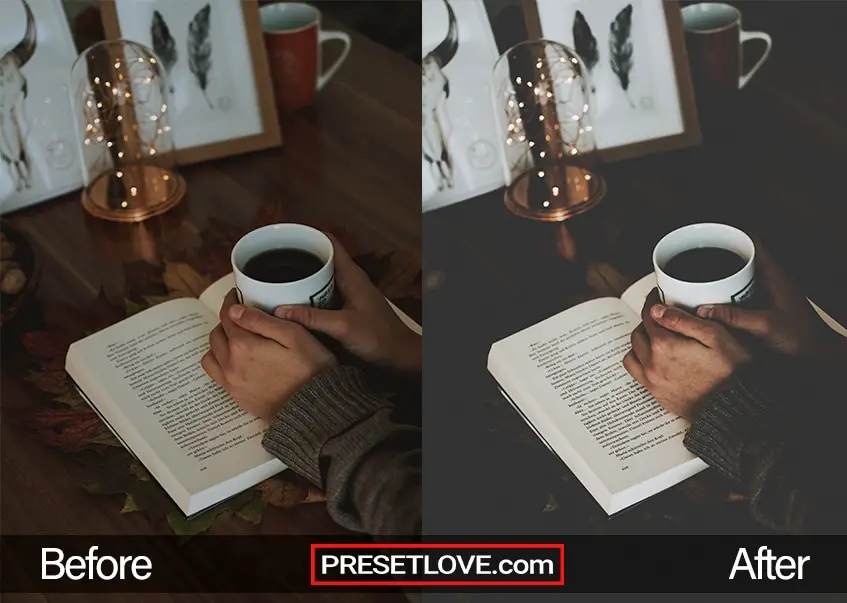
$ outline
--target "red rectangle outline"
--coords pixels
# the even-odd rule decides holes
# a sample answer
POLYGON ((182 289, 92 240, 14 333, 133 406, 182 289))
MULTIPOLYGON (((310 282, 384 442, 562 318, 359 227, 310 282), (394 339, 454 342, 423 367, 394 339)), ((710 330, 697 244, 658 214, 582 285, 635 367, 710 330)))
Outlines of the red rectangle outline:
POLYGON ((385 544, 371 543, 352 544, 348 543, 339 544, 311 543, 310 548, 311 586, 343 586, 358 587, 373 586, 396 587, 457 586, 564 586, 564 543, 516 544, 472 544, 468 543, 454 544, 420 543, 389 543, 385 544), (395 549, 399 548, 412 549, 558 549, 560 553, 560 576, 559 580, 497 581, 396 581, 391 580, 379 581, 316 581, 316 553, 318 549, 375 549, 395 549))

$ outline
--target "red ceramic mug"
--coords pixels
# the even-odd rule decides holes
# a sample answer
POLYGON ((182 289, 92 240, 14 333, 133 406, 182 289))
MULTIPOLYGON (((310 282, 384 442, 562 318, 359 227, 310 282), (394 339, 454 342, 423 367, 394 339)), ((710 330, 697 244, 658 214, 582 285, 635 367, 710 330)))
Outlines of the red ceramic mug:
POLYGON ((339 31, 325 31, 321 29, 321 12, 309 4, 287 2, 265 5, 261 9, 261 19, 274 89, 277 109, 296 109, 311 105, 317 94, 337 71, 349 53, 351 40, 347 34, 339 31), (340 40, 345 46, 340 56, 326 71, 322 73, 322 44, 330 40, 340 40))

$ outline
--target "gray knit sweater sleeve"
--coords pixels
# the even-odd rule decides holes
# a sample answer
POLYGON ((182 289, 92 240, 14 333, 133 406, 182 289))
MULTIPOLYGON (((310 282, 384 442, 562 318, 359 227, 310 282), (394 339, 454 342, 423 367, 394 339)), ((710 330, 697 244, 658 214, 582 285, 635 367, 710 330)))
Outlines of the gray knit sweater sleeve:
POLYGON ((761 371, 750 369, 735 377, 701 405, 684 440, 686 447, 724 475, 737 482, 746 493, 754 519, 772 529, 801 533, 844 533, 847 526, 843 509, 847 502, 843 481, 832 473, 830 465, 844 463, 843 450, 838 443, 837 432, 827 428, 827 421, 809 417, 813 413, 811 400, 785 399, 785 392, 761 371))
POLYGON ((332 368, 315 377, 296 393, 281 409, 264 436, 263 445, 289 467, 326 491, 329 512, 333 519, 346 528, 379 536, 420 534, 421 525, 421 436, 419 428, 394 423, 391 419, 392 404, 369 389, 361 369, 348 366, 332 368))

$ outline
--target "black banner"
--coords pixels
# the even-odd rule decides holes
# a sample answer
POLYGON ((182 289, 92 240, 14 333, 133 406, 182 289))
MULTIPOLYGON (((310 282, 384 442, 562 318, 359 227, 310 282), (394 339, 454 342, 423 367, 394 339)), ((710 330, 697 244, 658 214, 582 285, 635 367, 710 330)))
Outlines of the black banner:
POLYGON ((407 590, 416 578, 443 585, 423 586, 423 590, 463 592, 704 592, 847 592, 847 559, 843 553, 844 537, 711 537, 589 536, 534 538, 506 537, 464 537, 424 538, 424 545, 398 542, 376 545, 364 538, 277 536, 205 536, 183 541, 177 537, 19 536, 2 536, 2 592, 232 592, 385 591, 396 587, 396 581, 405 580, 407 590), (313 586, 316 550, 355 555, 364 552, 369 564, 370 577, 347 572, 342 581, 332 568, 340 585, 313 586), (543 543, 563 546, 546 548, 558 560, 554 572, 562 582, 551 586, 546 576, 526 575, 533 559, 545 558, 545 547, 514 546, 543 543), (405 569, 380 573, 374 578, 374 553, 389 555, 403 555, 405 569), (419 565, 416 576, 409 574, 408 558, 419 555, 423 549, 430 549, 428 565, 419 565), (505 558, 524 574, 510 579, 494 574, 505 558), (461 569, 473 565, 475 573, 461 576, 461 569))

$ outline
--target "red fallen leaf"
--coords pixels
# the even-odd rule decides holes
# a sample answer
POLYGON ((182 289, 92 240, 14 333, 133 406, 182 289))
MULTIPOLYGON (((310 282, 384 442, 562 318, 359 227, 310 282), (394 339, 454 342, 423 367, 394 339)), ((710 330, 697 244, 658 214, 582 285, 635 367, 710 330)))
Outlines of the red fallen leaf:
POLYGON ((213 282, 232 271, 230 256, 231 247, 214 250, 209 250, 205 253, 201 254, 194 254, 186 259, 185 263, 198 273, 209 275, 210 282, 213 282))
POLYGON ((326 497, 323 492, 304 480, 295 479, 291 480, 278 477, 272 477, 260 483, 256 487, 262 494, 262 500, 269 505, 285 508, 290 508, 298 505, 324 501, 326 497))
POLYGON ((122 305, 115 305, 110 302, 101 288, 97 297, 84 309, 77 308, 69 304, 61 303, 46 304, 43 312, 45 322, 52 327, 59 327, 76 338, 81 338, 87 333, 96 331, 122 320, 125 316, 125 311, 122 305))
POLYGON ((61 395, 67 393, 71 390, 69 381, 67 375, 64 370, 46 370, 40 371, 32 372, 24 378, 32 383, 40 390, 44 392, 56 395, 61 395))
POLYGON ((125 296, 134 299, 140 298, 146 296, 164 295, 167 291, 162 279, 163 265, 156 265, 143 261, 125 262, 122 267, 127 288, 125 296))
POLYGON ((68 453, 73 453, 88 449, 95 450, 102 452, 106 445, 91 441, 100 435, 104 427, 99 418, 90 408, 83 407, 72 409, 40 409, 30 414, 19 415, 19 422, 23 425, 34 430, 34 434, 37 439, 47 445, 59 448, 68 453))
POLYGON ((69 346, 77 339, 63 330, 56 329, 49 331, 34 331, 26 333, 22 336, 22 343, 29 354, 40 358, 53 359, 59 357, 63 359, 67 352, 69 346))
POLYGON ((186 263, 174 262, 165 262, 165 270, 162 277, 165 284, 169 291, 174 292, 178 292, 190 297, 199 297, 211 283, 210 277, 199 273, 186 263))

